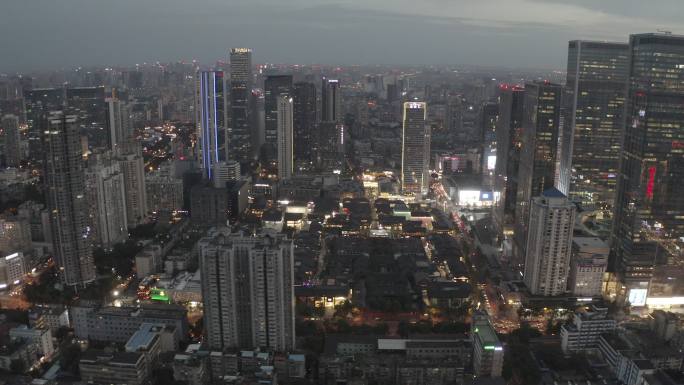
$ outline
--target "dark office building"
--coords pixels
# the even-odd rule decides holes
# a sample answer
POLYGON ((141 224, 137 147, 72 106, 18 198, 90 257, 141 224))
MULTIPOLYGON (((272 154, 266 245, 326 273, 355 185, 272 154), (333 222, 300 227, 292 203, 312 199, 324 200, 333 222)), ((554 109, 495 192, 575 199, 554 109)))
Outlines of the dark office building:
POLYGON ((251 50, 247 48, 233 48, 230 52, 230 67, 231 71, 230 86, 230 103, 231 123, 229 139, 229 158, 239 161, 241 163, 248 163, 253 159, 254 155, 252 147, 252 134, 250 112, 250 100, 252 93, 252 73, 251 50))
POLYGON ((667 249, 673 247, 670 240, 684 236, 684 195, 681 190, 684 177, 684 76, 684 37, 668 34, 640 34, 630 36, 628 89, 625 112, 622 156, 616 194, 613 234, 613 251, 621 277, 630 289, 642 289, 648 286, 649 277, 639 273, 644 268, 632 268, 643 264, 643 260, 656 260, 643 251, 643 244, 656 241, 667 249))
POLYGON ((317 119, 316 106, 316 87, 314 83, 304 82, 294 83, 293 100, 294 150, 293 148, 295 169, 300 167, 309 165, 313 161, 317 143, 316 132, 317 119))
POLYGON ((483 145, 482 158, 483 163, 482 168, 484 174, 488 175, 490 171, 494 171, 496 160, 496 128, 499 117, 499 104, 491 102, 485 102, 481 109, 481 117, 480 121, 482 138, 483 145))
POLYGON ((24 96, 28 128, 28 141, 29 157, 34 160, 42 160, 43 154, 42 134, 45 129, 44 125, 47 121, 45 117, 49 111, 60 110, 64 108, 66 96, 64 88, 52 88, 48 89, 35 89, 25 92, 24 96))
POLYGON ((587 203, 613 203, 618 170, 627 76, 628 44, 616 43, 580 41, 570 41, 568 50, 567 79, 565 94, 565 117, 559 187, 560 191, 568 191, 571 199, 587 203))
POLYGON ((496 201, 493 212, 493 219, 500 239, 506 232, 510 237, 515 219, 515 213, 518 182, 518 175, 522 138, 523 105, 525 92, 523 87, 506 84, 502 84, 499 105, 500 113, 496 129, 496 138, 497 158, 495 170, 495 184, 494 188, 496 201))
POLYGON ((321 121, 326 122, 342 122, 341 101, 341 96, 339 80, 326 78, 322 78, 321 106, 321 121))
POLYGON ((264 142, 264 151, 267 159, 275 159, 276 152, 277 134, 278 97, 281 95, 292 95, 293 81, 291 75, 270 75, 265 79, 264 86, 265 131, 264 142))
POLYGON ((556 166, 560 129, 560 115, 562 86, 548 82, 526 83, 523 109, 522 142, 518 174, 519 180, 517 191, 514 248, 514 255, 517 259, 524 257, 531 198, 541 195, 544 191, 555 186, 556 166))

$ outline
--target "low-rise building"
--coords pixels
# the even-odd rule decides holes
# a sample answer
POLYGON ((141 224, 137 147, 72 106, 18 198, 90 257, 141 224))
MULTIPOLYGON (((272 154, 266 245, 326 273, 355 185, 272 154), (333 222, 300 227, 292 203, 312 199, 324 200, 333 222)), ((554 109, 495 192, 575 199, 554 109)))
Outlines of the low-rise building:
POLYGON ((604 241, 596 237, 574 237, 572 244, 572 252, 568 282, 568 287, 573 294, 577 296, 586 297, 600 296, 602 291, 603 281, 603 277, 608 264, 609 247, 604 241))
POLYGON ((499 340, 493 327, 487 315, 480 312, 473 314, 471 326, 471 335, 473 347, 473 372, 476 376, 489 377, 500 377, 503 365, 503 346, 499 340))
POLYGON ((603 308, 593 307, 589 310, 575 313, 572 323, 561 326, 561 347, 564 353, 580 352, 597 348, 598 340, 601 334, 612 332, 616 326, 616 321, 607 317, 607 309, 603 308))
POLYGON ((11 329, 9 334, 11 339, 16 340, 27 340, 35 345, 37 353, 47 358, 51 357, 55 350, 53 344, 52 337, 49 329, 35 328, 29 328, 25 325, 21 325, 21 326, 11 329))
POLYGON ((79 364, 80 374, 82 381, 92 384, 101 385, 117 384, 122 385, 141 385, 147 383, 151 374, 151 369, 148 365, 145 357, 145 353, 137 352, 117 352, 111 353, 94 349, 90 349, 82 354, 79 364))

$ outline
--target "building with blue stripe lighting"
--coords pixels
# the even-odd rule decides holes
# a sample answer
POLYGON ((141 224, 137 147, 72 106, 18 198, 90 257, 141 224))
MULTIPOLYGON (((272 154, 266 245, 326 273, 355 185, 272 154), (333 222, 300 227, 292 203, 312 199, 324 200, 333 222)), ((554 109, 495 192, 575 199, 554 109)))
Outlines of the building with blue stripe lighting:
POLYGON ((227 109, 227 103, 224 92, 225 84, 223 71, 198 71, 196 94, 196 124, 198 131, 199 153, 199 160, 207 179, 212 179, 214 167, 216 163, 227 160, 227 137, 226 133, 227 109))

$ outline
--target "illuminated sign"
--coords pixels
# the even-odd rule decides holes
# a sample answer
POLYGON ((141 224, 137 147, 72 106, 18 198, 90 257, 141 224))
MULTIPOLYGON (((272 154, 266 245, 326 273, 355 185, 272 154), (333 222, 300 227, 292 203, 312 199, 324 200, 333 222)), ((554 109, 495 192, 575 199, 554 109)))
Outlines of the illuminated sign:
POLYGON ((412 109, 420 109, 424 108, 425 104, 424 102, 406 102, 405 104, 407 108, 412 109))
POLYGON ((164 290, 155 288, 150 290, 150 299, 154 301, 169 302, 170 302, 170 299, 168 295, 164 290))
POLYGON ((494 170, 496 165, 496 155, 489 155, 487 159, 487 170, 494 170))
POLYGON ((628 299, 629 303, 633 306, 638 306, 638 307, 646 305, 647 294, 648 290, 646 289, 635 289, 629 289, 628 299))
POLYGON ((12 254, 11 254, 5 257, 5 260, 9 261, 10 260, 11 260, 19 256, 19 253, 14 253, 12 254))

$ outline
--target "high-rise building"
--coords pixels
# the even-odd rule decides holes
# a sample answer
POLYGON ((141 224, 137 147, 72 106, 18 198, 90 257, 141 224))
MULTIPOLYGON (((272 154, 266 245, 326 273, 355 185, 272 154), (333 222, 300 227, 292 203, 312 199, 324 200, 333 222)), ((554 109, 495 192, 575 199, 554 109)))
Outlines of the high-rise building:
POLYGON ((229 157, 243 163, 251 161, 253 157, 252 139, 253 131, 251 127, 250 108, 250 100, 252 93, 252 68, 251 49, 247 48, 232 48, 230 53, 230 118, 229 157))
POLYGON ((406 193, 412 193, 419 196, 426 194, 428 190, 429 178, 428 170, 430 153, 430 127, 426 122, 427 114, 426 103, 422 102, 405 102, 403 106, 402 152, 402 167, 401 172, 402 190, 406 193))
POLYGON ((226 126, 227 116, 224 72, 220 71, 199 71, 197 75, 196 96, 196 124, 198 132, 199 150, 199 159, 206 178, 211 180, 213 176, 213 166, 218 162, 227 160, 227 139, 226 126))
POLYGON ((597 237, 573 237, 572 254, 568 283, 568 289, 574 295, 584 297, 589 297, 600 296, 603 288, 604 274, 608 265, 609 247, 604 241, 597 237))
POLYGON ((6 166, 11 167, 18 167, 22 157, 19 127, 19 118, 14 115, 4 115, 2 119, 0 126, 2 129, 4 147, 3 145, 4 161, 6 166))
POLYGON ((115 91, 113 91, 113 96, 106 99, 107 105, 107 119, 109 132, 110 136, 109 141, 109 148, 116 153, 123 150, 123 146, 131 141, 133 134, 130 124, 130 117, 128 107, 125 101, 118 98, 115 91))
POLYGON ((18 251, 29 251, 31 247, 32 236, 31 231, 31 224, 27 219, 19 217, 8 216, 6 217, 0 217, 0 255, 6 255, 18 251))
POLYGON ((63 109, 66 102, 65 88, 52 88, 50 89, 34 89, 26 91, 24 95, 28 128, 28 141, 29 157, 33 160, 43 160, 43 155, 42 137, 46 127, 47 121, 46 116, 50 111, 63 109))
POLYGON ((323 78, 322 81, 321 104, 321 121, 326 122, 342 122, 343 119, 341 109, 342 108, 340 86, 339 80, 333 79, 323 78))
POLYGON ((119 162, 112 158, 111 152, 93 154, 88 161, 89 165, 85 172, 86 188, 85 192, 87 197, 89 222, 92 243, 108 248, 119 242, 126 240, 128 236, 128 225, 125 195, 125 187, 124 176, 119 162))
POLYGON ((645 290, 648 285, 658 249, 671 250, 671 240, 684 236, 684 194, 680 193, 684 175, 684 111, 681 107, 684 103, 684 36, 665 34, 639 34, 630 36, 628 90, 625 111, 620 169, 615 200, 612 251, 615 257, 618 272, 628 289, 645 290))
POLYGON ((499 104, 492 102, 487 102, 482 105, 481 112, 481 128, 483 144, 482 160, 483 164, 482 166, 483 174, 488 175, 494 172, 497 159, 496 155, 497 147, 497 142, 496 131, 499 118, 499 104))
POLYGON ((499 87, 501 91, 499 104, 500 113, 496 128, 497 146, 497 158, 495 169, 494 191, 499 194, 494 194, 496 199, 493 212, 493 221, 500 238, 505 235, 506 239, 513 234, 513 226, 515 219, 516 199, 519 179, 518 174, 522 141, 523 104, 524 100, 524 88, 515 85, 503 84, 499 87))
POLYGON ((281 95, 292 95, 292 75, 269 75, 264 82, 264 90, 265 94, 264 98, 265 120, 264 151, 267 159, 274 159, 277 155, 277 140, 278 118, 278 100, 281 95))
POLYGON ((296 167, 305 167, 309 165, 313 162, 317 150, 316 146, 318 142, 316 129, 317 121, 317 95, 315 83, 305 82, 296 82, 293 88, 293 100, 294 148, 294 158, 296 167))
POLYGON ((48 202, 51 216, 53 247, 58 266, 63 270, 63 282, 68 285, 81 285, 94 280, 96 275, 92 252, 88 238, 87 211, 82 153, 80 143, 80 137, 76 117, 58 111, 50 114, 47 118, 47 130, 43 136, 45 158, 44 163, 48 202))
POLYGON ((479 377, 493 377, 491 378, 501 377, 503 365, 504 349, 490 320, 486 313, 479 311, 473 314, 471 326, 471 337, 473 345, 473 370, 475 375, 479 377))
POLYGON ((293 243, 282 234, 262 234, 253 236, 231 233, 225 228, 220 228, 199 242, 200 265, 202 277, 202 288, 205 308, 204 323, 207 343, 210 349, 221 350, 228 348, 253 348, 262 347, 280 351, 288 351, 294 347, 294 336, 293 243))
POLYGON ((569 191, 569 198, 587 203, 613 203, 619 163, 625 92, 625 85, 627 80, 628 44, 619 43, 580 41, 570 41, 568 50, 567 79, 565 90, 565 121, 562 142, 560 177, 560 190, 564 192, 569 191))
POLYGON ((146 174, 145 181, 147 204, 148 209, 153 212, 166 211, 170 212, 183 209, 184 189, 182 178, 176 178, 171 166, 167 164, 162 166, 156 171, 146 174))
POLYGON ((123 154, 118 157, 121 167, 123 173, 126 208, 126 216, 129 228, 135 226, 141 223, 147 215, 148 210, 147 203, 145 179, 144 162, 143 158, 140 152, 140 145, 137 143, 137 151, 133 151, 129 153, 123 154))
POLYGON ((287 95, 281 95, 278 100, 278 107, 277 111, 278 117, 277 126, 278 124, 277 139, 277 166, 279 179, 287 179, 292 177, 293 169, 293 98, 287 95))
POLYGON ((556 174, 556 165, 560 128, 560 115, 562 86, 546 82, 526 83, 523 109, 522 140, 518 176, 518 183, 515 215, 516 215, 513 251, 517 265, 525 255, 525 247, 527 239, 527 227, 529 220, 529 211, 532 198, 539 196, 548 189, 555 186, 556 174))
POLYGON ((526 250, 524 280, 531 294, 535 295, 550 296, 560 295, 566 293, 572 247, 572 239, 576 208, 562 192, 553 187, 543 192, 540 196, 532 198, 529 222, 529 226, 526 250))

